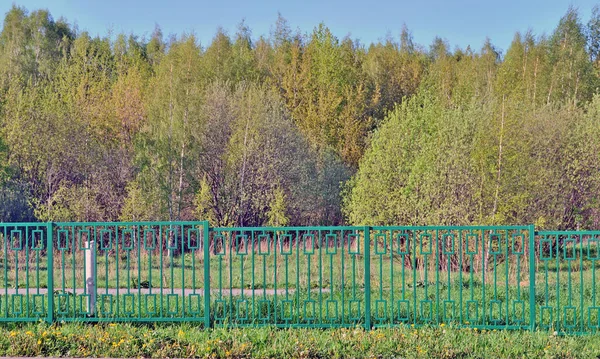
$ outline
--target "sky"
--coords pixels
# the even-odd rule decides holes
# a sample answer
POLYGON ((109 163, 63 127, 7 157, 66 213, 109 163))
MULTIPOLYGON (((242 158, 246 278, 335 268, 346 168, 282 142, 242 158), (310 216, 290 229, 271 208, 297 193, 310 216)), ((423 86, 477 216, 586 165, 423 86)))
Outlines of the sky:
MULTIPOLYGON (((123 33, 149 37, 157 23, 165 35, 173 34, 194 33, 204 47, 209 45, 219 25, 231 35, 235 34, 238 24, 243 20, 251 28, 253 38, 270 34, 280 12, 294 30, 298 29, 304 33, 312 31, 319 23, 324 22, 338 38, 348 35, 364 44, 368 44, 385 38, 388 33, 398 39, 404 23, 412 33, 415 42, 428 47, 436 35, 446 39, 453 48, 457 46, 463 48, 469 45, 474 49, 480 49, 487 37, 505 54, 516 31, 532 30, 536 34, 550 34, 570 5, 578 9, 583 23, 587 23, 593 7, 598 1, 585 0, 575 1, 531 0, 466 0, 458 1, 430 0, 390 0, 386 1, 352 0, 257 1, 241 0, 186 1, 180 0, 18 0, 13 3, 29 10, 48 9, 55 19, 63 17, 71 24, 76 24, 80 31, 87 30, 92 36, 123 33)), ((5 14, 12 6, 11 0, 0 0, 0 13, 5 14)))

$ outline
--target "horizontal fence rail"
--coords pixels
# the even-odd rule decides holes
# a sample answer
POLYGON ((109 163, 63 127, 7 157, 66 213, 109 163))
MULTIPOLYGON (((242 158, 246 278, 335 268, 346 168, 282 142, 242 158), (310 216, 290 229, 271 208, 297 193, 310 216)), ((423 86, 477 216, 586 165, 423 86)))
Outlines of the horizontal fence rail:
POLYGON ((207 221, 191 222, 39 223, 1 223, 0 322, 31 321, 193 321, 205 326, 350 327, 362 326, 366 328, 412 325, 417 326, 447 324, 465 327, 497 329, 539 329, 576 334, 595 332, 600 328, 600 307, 596 274, 599 260, 600 232, 576 231, 535 231, 534 226, 480 226, 266 227, 210 228, 207 221))

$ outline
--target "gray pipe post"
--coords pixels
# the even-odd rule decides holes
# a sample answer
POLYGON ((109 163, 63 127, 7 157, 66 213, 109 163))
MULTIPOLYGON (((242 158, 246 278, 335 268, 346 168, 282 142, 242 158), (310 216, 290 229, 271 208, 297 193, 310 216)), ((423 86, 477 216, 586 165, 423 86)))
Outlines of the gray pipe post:
POLYGON ((88 240, 86 244, 85 253, 85 260, 86 266, 85 270, 86 276, 85 280, 86 292, 89 296, 88 303, 88 314, 91 316, 95 315, 96 299, 96 292, 95 288, 96 276, 96 255, 95 240, 88 240))

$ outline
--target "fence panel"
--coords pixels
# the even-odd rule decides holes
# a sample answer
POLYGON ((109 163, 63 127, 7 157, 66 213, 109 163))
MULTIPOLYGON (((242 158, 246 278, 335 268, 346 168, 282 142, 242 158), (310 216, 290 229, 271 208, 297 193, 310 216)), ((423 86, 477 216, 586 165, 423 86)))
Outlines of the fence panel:
POLYGON ((216 326, 244 326, 273 325, 281 327, 332 327, 355 326, 363 323, 365 310, 363 250, 364 232, 362 227, 293 227, 287 228, 219 228, 211 229, 210 273, 212 306, 211 313, 216 326))
POLYGON ((137 223, 57 223, 54 227, 54 315, 57 320, 72 321, 76 320, 95 321, 205 321, 204 288, 204 240, 207 222, 141 222, 137 223))
POLYGON ((428 325, 441 323, 482 328, 525 328, 530 326, 529 275, 528 248, 530 228, 525 226, 507 227, 463 227, 433 226, 429 227, 373 227, 371 235, 371 285, 372 321, 374 326, 392 326, 400 324, 428 325))
POLYGON ((36 321, 42 319, 46 319, 48 310, 48 291, 47 244, 48 226, 43 223, 5 223, 0 225, 0 236, 2 243, 0 250, 2 251, 0 269, 0 280, 2 284, 0 288, 0 321, 36 321))
POLYGON ((364 326, 368 328, 403 325, 435 325, 443 323, 469 327, 555 330, 560 333, 578 334, 596 332, 600 327, 600 304, 595 295, 600 289, 596 276, 600 253, 600 231, 534 231, 533 226, 330 227, 240 228, 209 228, 207 222, 119 222, 111 223, 0 223, 0 260, 0 321, 194 321, 210 326, 347 327, 364 326))
POLYGON ((600 304, 595 293, 600 292, 600 284, 596 279, 600 258, 598 244, 600 240, 600 232, 568 231, 543 231, 537 233, 536 242, 537 246, 536 251, 536 304, 538 308, 537 320, 541 329, 553 330, 572 334, 596 332, 600 327, 600 304))

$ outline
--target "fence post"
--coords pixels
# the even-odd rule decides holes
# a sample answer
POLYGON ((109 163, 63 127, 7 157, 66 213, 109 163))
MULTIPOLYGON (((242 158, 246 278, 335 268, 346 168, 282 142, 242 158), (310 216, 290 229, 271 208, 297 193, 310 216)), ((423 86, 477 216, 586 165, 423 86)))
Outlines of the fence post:
POLYGON ((204 324, 205 328, 210 328, 211 324, 210 319, 210 257, 210 230, 208 221, 203 221, 203 232, 204 266, 204 324))
POLYGON ((536 293, 535 284, 535 225, 529 225, 529 294, 530 316, 530 330, 534 331, 536 327, 536 306, 535 295, 536 293))
POLYGON ((95 316, 96 300, 96 282, 97 278, 96 267, 96 241, 88 239, 86 242, 85 255, 86 266, 85 269, 86 276, 85 281, 85 290, 87 295, 89 295, 88 304, 88 316, 95 316))
POLYGON ((54 298, 53 267, 53 252, 54 248, 53 241, 53 223, 49 221, 46 225, 47 235, 46 234, 47 242, 46 246, 47 264, 47 285, 48 307, 47 316, 46 320, 48 324, 52 324, 54 320, 54 298))
POLYGON ((365 282, 364 286, 365 294, 365 329, 370 331, 371 327, 371 286, 370 279, 371 281, 370 268, 370 235, 371 227, 365 225, 364 230, 364 263, 365 267, 364 272, 364 277, 365 282))

